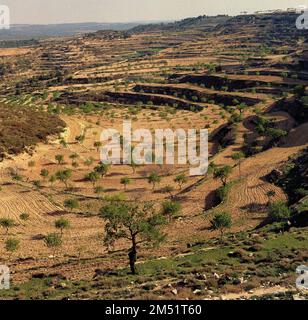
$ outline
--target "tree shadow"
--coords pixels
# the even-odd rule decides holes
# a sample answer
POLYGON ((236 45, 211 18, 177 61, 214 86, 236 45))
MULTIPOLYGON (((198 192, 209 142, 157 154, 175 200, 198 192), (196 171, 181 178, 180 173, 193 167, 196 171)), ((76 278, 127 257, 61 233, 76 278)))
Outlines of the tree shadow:
POLYGON ((211 209, 215 207, 220 204, 220 202, 216 195, 216 190, 213 190, 205 197, 204 202, 204 210, 206 211, 211 209))
POLYGON ((41 234, 38 234, 33 236, 32 235, 31 240, 40 241, 45 239, 45 235, 41 234))
POLYGON ((67 211, 63 210, 58 210, 48 213, 49 216, 61 216, 69 214, 67 211))
POLYGON ((263 213, 267 212, 267 205, 256 203, 251 203, 247 205, 241 207, 241 209, 248 212, 248 213, 252 213, 257 212, 263 213))
POLYGON ((148 190, 145 188, 133 188, 135 189, 131 189, 123 190, 128 193, 139 192, 144 192, 148 190))

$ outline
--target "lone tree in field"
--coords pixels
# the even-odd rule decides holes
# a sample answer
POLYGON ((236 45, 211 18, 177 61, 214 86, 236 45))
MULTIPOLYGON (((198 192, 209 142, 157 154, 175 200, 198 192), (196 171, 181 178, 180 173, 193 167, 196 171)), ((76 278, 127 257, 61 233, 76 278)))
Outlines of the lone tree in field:
POLYGON ((79 201, 76 199, 68 199, 64 201, 64 207, 69 209, 71 212, 72 210, 72 212, 80 207, 79 201))
POLYGON ((232 171, 232 168, 229 166, 223 166, 225 167, 217 168, 214 171, 214 179, 220 179, 224 187, 225 185, 226 187, 228 177, 229 177, 232 171))
POLYGON ((181 205, 179 202, 170 200, 166 200, 166 201, 162 203, 162 215, 167 217, 170 222, 181 210, 181 205))
POLYGON ((58 163, 60 165, 64 163, 64 156, 60 154, 59 154, 55 156, 55 159, 58 163))
POLYGON ((242 159, 246 158, 245 157, 245 154, 242 152, 237 152, 233 154, 232 157, 233 160, 236 161, 239 168, 239 175, 241 178, 241 167, 242 159))
POLYGON ((119 182, 123 185, 125 190, 126 190, 128 185, 131 183, 131 179, 128 177, 124 177, 120 179, 122 180, 119 182))
POLYGON ((44 181, 48 178, 49 174, 49 171, 46 169, 42 169, 40 173, 40 175, 43 179, 44 181))
POLYGON ((69 169, 65 169, 67 170, 61 170, 57 172, 56 173, 56 179, 62 182, 63 184, 64 182, 65 187, 68 188, 68 182, 72 175, 72 171, 69 169))
POLYGON ((157 172, 155 171, 151 173, 148 178, 148 183, 151 184, 152 184, 152 190, 154 191, 157 184, 159 184, 161 182, 161 178, 157 172))
POLYGON ((20 241, 18 239, 12 238, 10 238, 5 241, 5 248, 8 253, 9 253, 11 259, 12 254, 18 250, 19 249, 20 241))
POLYGON ((272 203, 272 199, 275 197, 276 193, 274 190, 269 190, 266 194, 266 195, 268 198, 268 203, 270 204, 272 203))
POLYGON ((130 242, 131 246, 128 254, 129 258, 130 267, 132 274, 136 274, 136 269, 135 264, 137 260, 137 255, 138 245, 143 244, 151 244, 158 245, 165 239, 165 235, 161 231, 161 227, 166 224, 166 219, 160 214, 155 211, 153 204, 148 202, 137 204, 129 204, 121 202, 113 202, 101 208, 100 213, 101 217, 106 220, 105 230, 106 234, 104 241, 105 246, 108 247, 113 246, 117 239, 124 239, 130 242))
POLYGON ((8 234, 9 230, 10 229, 14 227, 15 225, 15 221, 13 219, 7 218, 1 218, 0 221, 0 226, 6 230, 6 234, 8 234))
POLYGON ((179 183, 178 184, 181 191, 184 183, 185 185, 188 181, 188 179, 186 175, 185 174, 181 174, 177 176, 174 180, 175 183, 179 183))
POLYGON ((217 230, 220 231, 221 236, 221 240, 222 240, 224 233, 227 230, 225 229, 230 229, 232 225, 232 219, 230 214, 226 212, 222 212, 215 215, 213 219, 211 221, 211 226, 213 230, 217 230))
POLYGON ((55 227, 58 229, 60 229, 61 235, 62 237, 63 233, 64 228, 65 229, 69 229, 70 227, 70 223, 67 219, 63 218, 61 218, 55 221, 55 227))
POLYGON ((93 186, 94 189, 96 185, 96 183, 100 180, 101 176, 100 173, 99 173, 95 171, 88 173, 85 177, 86 180, 91 182, 93 186))
POLYGON ((51 233, 44 237, 44 239, 45 245, 49 248, 53 250, 53 256, 55 256, 56 251, 62 244, 62 236, 57 233, 51 233))

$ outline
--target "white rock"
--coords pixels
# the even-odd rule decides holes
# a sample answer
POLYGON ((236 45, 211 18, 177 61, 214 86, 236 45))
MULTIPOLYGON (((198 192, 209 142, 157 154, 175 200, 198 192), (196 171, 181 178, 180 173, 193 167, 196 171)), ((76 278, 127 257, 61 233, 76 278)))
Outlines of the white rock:
POLYGON ((177 295, 178 293, 177 289, 173 289, 171 292, 173 293, 171 294, 177 295))

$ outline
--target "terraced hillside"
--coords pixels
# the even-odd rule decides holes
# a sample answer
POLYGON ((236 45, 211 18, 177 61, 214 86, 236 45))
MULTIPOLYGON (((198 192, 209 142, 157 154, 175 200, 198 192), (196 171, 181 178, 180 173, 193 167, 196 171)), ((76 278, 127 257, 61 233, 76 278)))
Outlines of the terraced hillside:
MULTIPOLYGON (((305 66, 307 30, 298 31, 295 27, 296 13, 245 15, 231 18, 226 16, 193 18, 170 24, 141 26, 125 31, 101 31, 80 36, 41 40, 37 43, 15 48, 0 49, 0 114, 15 113, 13 117, 1 119, 0 146, 3 151, 3 160, 0 165, 0 244, 1 260, 10 265, 14 287, 12 291, 0 292, 5 298, 212 298, 260 298, 277 296, 285 299, 300 298, 294 285, 296 265, 307 263, 307 225, 294 221, 298 205, 305 213, 307 192, 306 183, 297 178, 292 186, 298 192, 295 200, 283 183, 295 164, 293 160, 308 147, 307 71, 305 66), (189 176, 189 165, 176 164, 130 165, 122 164, 105 167, 100 165, 100 135, 103 129, 114 128, 122 132, 123 120, 131 120, 133 129, 148 128, 153 132, 157 129, 209 129, 210 170, 203 176, 189 176), (132 242, 122 237, 114 243, 107 237, 109 224, 105 214, 110 209, 114 214, 120 207, 149 204, 146 214, 153 211, 165 222, 158 227, 165 241, 154 247, 148 242, 138 245, 137 276, 129 274, 127 253, 131 251, 132 242), (223 213, 231 222, 223 229, 215 228, 214 219, 223 213), (274 214, 278 209, 289 214, 282 217, 274 214), (18 245, 12 248, 7 241, 13 239, 18 245)), ((300 172, 307 179, 307 169, 300 172)))

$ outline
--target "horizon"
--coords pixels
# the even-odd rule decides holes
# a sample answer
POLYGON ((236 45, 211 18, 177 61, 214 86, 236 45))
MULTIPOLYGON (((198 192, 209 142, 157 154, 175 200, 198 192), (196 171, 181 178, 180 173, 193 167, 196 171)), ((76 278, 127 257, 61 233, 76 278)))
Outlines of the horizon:
MULTIPOLYGON (((28 23, 14 23, 10 25, 12 26, 23 26, 21 25, 30 26, 51 26, 62 25, 81 24, 121 24, 125 25, 127 24, 146 23, 168 23, 177 21, 179 20, 152 20, 144 21, 140 20, 141 21, 115 22, 117 21, 111 22, 105 22, 93 21, 73 22, 75 21, 69 22, 49 23, 40 23, 36 24, 28 23)), ((187 17, 190 18, 195 18, 193 17, 187 17)))
POLYGON ((2 0, 1 4, 6 5, 10 8, 12 25, 47 25, 88 23, 109 24, 113 23, 117 24, 138 23, 154 23, 178 21, 190 17, 195 17, 203 15, 211 16, 222 15, 236 16, 244 12, 251 14, 257 11, 278 10, 285 10, 289 8, 296 8, 302 5, 308 4, 307 0, 281 0, 278 8, 277 1, 271 0, 260 0, 257 4, 253 3, 247 3, 243 0, 229 0, 227 4, 225 0, 216 0, 214 4, 211 0, 149 0, 145 2, 140 0, 92 0, 85 3, 80 0, 54 0, 52 3, 45 0, 28 0, 26 4, 21 0, 2 0))
MULTIPOLYGON (((134 20, 125 22, 115 21, 82 21, 78 22, 74 21, 69 22, 39 23, 12 23, 11 26, 23 26, 21 25, 28 26, 55 26, 59 25, 88 24, 94 24, 92 25, 99 24, 107 24, 105 25, 120 24, 124 25, 131 24, 150 24, 167 23, 171 23, 183 20, 192 18, 196 18, 200 16, 215 17, 225 15, 225 16, 234 17, 240 15, 244 15, 244 13, 234 14, 235 15, 227 14, 219 14, 219 13, 215 15, 205 15, 189 16, 183 17, 179 19, 157 20, 134 20)), ((268 11, 279 11, 279 10, 286 13, 287 9, 275 8, 277 9, 271 9, 260 11, 259 12, 261 13, 265 13, 268 11)), ((258 11, 254 11, 256 12, 246 12, 245 15, 252 15, 257 13, 258 11)), ((287 8, 290 9, 297 9, 295 8, 287 8)))

